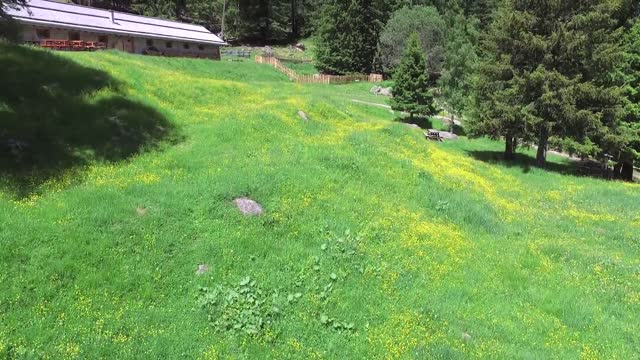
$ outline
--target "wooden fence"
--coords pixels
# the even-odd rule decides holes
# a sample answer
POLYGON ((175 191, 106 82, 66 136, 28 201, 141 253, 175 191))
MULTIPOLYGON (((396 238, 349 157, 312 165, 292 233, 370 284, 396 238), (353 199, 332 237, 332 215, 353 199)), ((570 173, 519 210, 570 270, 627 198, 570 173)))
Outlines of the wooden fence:
POLYGON ((288 62, 300 64, 304 63, 305 64, 309 63, 313 63, 313 60, 311 59, 305 59, 293 58, 281 57, 275 56, 276 58, 282 62, 288 62))
POLYGON ((293 70, 283 65, 279 60, 274 57, 262 56, 258 55, 256 58, 256 62, 260 64, 269 64, 288 76, 293 81, 300 83, 312 83, 335 84, 344 84, 354 82, 379 82, 383 80, 383 76, 379 74, 359 75, 347 75, 343 76, 318 74, 310 75, 299 75, 293 70))

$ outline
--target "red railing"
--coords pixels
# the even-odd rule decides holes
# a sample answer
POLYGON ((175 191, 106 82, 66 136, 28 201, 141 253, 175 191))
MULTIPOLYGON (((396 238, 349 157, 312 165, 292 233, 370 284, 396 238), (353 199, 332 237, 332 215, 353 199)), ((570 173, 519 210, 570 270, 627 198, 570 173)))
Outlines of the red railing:
POLYGON ((39 42, 32 42, 32 44, 46 48, 56 50, 64 50, 87 51, 105 49, 107 46, 107 44, 103 42, 86 41, 78 40, 68 40, 50 39, 46 39, 39 42))

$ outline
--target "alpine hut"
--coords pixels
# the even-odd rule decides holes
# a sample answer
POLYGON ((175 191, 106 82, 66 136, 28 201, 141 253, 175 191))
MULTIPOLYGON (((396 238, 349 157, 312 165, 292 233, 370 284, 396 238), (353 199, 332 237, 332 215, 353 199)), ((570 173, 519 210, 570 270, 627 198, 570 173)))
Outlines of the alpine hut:
POLYGON ((24 6, 5 6, 4 11, 23 26, 22 37, 24 42, 60 50, 71 50, 116 49, 131 53, 220 59, 220 47, 227 44, 222 40, 202 26, 89 7, 46 0, 28 0, 24 6))

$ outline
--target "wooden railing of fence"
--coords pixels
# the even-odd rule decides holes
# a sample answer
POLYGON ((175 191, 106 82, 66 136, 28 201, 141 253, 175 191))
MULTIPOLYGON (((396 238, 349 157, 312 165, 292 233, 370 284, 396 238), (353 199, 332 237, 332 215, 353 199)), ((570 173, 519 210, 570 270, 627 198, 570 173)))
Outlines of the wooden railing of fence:
POLYGON ((258 55, 256 58, 256 62, 260 64, 269 64, 288 76, 292 80, 299 83, 312 83, 335 84, 343 84, 360 81, 363 82, 379 82, 383 80, 383 76, 379 74, 359 75, 347 75, 343 76, 319 74, 311 75, 299 75, 293 70, 283 65, 277 58, 268 56, 262 56, 258 55))

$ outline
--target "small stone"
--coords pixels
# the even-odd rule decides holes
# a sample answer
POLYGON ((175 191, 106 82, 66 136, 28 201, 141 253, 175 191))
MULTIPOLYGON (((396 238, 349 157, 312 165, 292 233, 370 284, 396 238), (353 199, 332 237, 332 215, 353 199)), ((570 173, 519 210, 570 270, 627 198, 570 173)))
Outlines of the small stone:
POLYGON ((301 118, 305 121, 309 121, 309 119, 305 112, 303 111, 299 111, 298 113, 301 118))
POLYGON ((420 127, 418 125, 409 123, 405 123, 405 127, 406 126, 410 128, 420 129, 420 127))
POLYGON ((472 336, 468 333, 467 332, 463 332, 462 335, 462 339, 463 341, 468 343, 472 340, 472 336))
POLYGON ((244 215, 251 216, 255 216, 263 214, 264 210, 260 204, 253 200, 245 197, 238 198, 232 201, 237 207, 244 215))
POLYGON ((196 271, 196 275, 202 275, 208 272, 209 270, 209 269, 208 265, 204 264, 199 264, 197 269, 196 271))
POLYGON ((137 207, 136 210, 137 215, 141 217, 147 214, 147 208, 145 207, 137 207))

